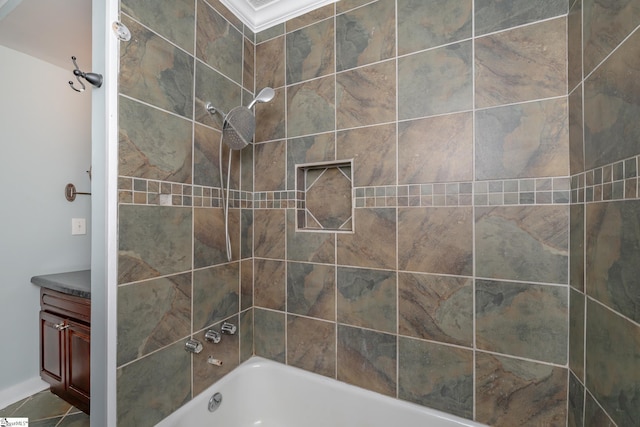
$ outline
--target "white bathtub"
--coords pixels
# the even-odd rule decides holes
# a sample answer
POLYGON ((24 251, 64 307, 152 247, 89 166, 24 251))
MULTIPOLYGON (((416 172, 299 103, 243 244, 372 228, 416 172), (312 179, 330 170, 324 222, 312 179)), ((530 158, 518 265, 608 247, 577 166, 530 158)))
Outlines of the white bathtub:
POLYGON ((254 356, 156 426, 163 427, 181 426, 196 427, 247 427, 252 426, 269 427, 451 427, 484 425, 414 404, 391 398, 312 373, 254 356), (216 392, 222 393, 222 402, 214 413, 208 411, 209 398, 216 392))

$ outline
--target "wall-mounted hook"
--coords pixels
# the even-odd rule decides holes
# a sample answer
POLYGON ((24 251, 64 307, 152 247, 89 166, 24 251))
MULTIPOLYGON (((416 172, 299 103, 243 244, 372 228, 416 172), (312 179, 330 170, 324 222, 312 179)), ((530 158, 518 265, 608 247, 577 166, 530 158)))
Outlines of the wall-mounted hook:
POLYGON ((88 82, 95 87, 100 88, 102 84, 103 80, 103 76, 101 74, 93 73, 86 73, 80 70, 76 61, 76 56, 71 57, 75 68, 73 71, 73 73, 81 87, 81 89, 74 87, 74 83, 70 80, 69 83, 70 87, 77 92, 83 92, 86 88, 84 84, 80 79, 81 78, 85 79, 88 82))

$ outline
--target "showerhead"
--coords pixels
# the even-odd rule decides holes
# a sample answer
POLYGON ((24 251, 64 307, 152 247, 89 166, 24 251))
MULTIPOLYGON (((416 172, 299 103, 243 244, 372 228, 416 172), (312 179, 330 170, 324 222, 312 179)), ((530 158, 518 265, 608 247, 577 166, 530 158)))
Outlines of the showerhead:
POLYGON ((241 150, 251 142, 255 129, 255 118, 252 112, 247 107, 239 106, 234 108, 225 116, 223 124, 223 130, 222 141, 232 149, 235 150, 241 150))
POLYGON ((275 90, 269 87, 264 87, 258 94, 255 98, 247 107, 250 111, 256 103, 263 103, 271 101, 275 95, 275 90))

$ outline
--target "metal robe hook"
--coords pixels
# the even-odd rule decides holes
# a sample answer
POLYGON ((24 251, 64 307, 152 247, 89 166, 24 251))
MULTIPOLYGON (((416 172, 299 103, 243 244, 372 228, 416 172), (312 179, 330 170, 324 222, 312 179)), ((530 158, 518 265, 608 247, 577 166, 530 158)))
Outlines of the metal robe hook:
POLYGON ((86 73, 80 70, 78 65, 76 61, 76 56, 71 57, 75 68, 73 71, 73 73, 81 87, 81 89, 74 87, 74 83, 71 81, 68 82, 70 86, 74 91, 78 92, 82 92, 87 88, 84 84, 80 79, 80 77, 84 79, 95 87, 100 88, 102 84, 103 80, 103 76, 101 74, 93 73, 86 73))

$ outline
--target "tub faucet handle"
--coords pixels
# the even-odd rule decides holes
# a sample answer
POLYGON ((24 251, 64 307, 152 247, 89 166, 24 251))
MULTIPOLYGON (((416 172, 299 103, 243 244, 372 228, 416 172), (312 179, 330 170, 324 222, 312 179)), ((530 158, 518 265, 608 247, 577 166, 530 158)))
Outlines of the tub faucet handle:
POLYGON ((233 324, 226 322, 224 322, 221 328, 221 332, 224 334, 230 335, 234 335, 236 333, 237 327, 233 324))
POLYGON ((204 337, 207 342, 211 342, 215 344, 220 342, 221 340, 221 334, 213 329, 208 329, 205 333, 204 337))
POLYGON ((185 344, 185 350, 188 352, 192 353, 197 354, 201 352, 203 347, 201 343, 198 341, 193 339, 189 339, 185 344))

